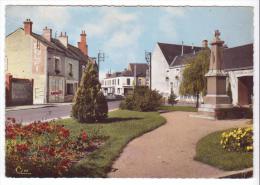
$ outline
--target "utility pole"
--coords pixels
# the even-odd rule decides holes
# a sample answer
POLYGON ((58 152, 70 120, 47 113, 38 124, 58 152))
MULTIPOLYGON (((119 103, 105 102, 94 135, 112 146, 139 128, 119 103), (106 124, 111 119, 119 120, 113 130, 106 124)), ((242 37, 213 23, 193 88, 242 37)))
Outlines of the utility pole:
POLYGON ((145 51, 145 59, 148 64, 149 68, 149 87, 151 90, 151 82, 152 78, 151 73, 152 68, 151 63, 151 52, 149 52, 145 51))
POLYGON ((104 62, 105 58, 105 53, 100 51, 98 53, 98 62, 97 60, 98 64, 98 79, 99 79, 100 65, 101 62, 104 62))

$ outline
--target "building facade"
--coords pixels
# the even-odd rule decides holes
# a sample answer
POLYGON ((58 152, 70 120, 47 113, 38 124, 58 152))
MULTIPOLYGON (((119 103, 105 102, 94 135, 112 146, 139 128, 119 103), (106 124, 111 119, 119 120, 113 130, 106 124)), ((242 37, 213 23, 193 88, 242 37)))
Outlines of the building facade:
POLYGON ((106 78, 102 80, 102 90, 105 96, 124 96, 132 92, 134 88, 134 86, 147 86, 148 84, 146 76, 148 68, 148 64, 136 63, 129 63, 128 68, 121 72, 109 73, 106 74, 106 78))
POLYGON ((89 58, 87 54, 86 35, 84 30, 81 35, 80 47, 76 47, 68 43, 68 35, 66 33, 61 33, 58 38, 52 38, 52 29, 45 27, 43 30, 41 35, 32 32, 32 28, 33 22, 28 18, 24 23, 24 28, 19 28, 6 37, 6 48, 5 52, 6 66, 6 74, 10 74, 16 78, 26 78, 34 80, 33 95, 33 104, 39 104, 51 102, 62 102, 71 101, 76 91, 85 65, 89 62, 89 58))
MULTIPOLYGON (((152 54, 152 88, 157 90, 165 97, 169 96, 172 89, 177 96, 177 99, 181 102, 192 103, 196 102, 196 97, 190 96, 181 96, 179 92, 180 85, 182 80, 182 74, 184 69, 187 64, 189 58, 195 57, 197 52, 203 48, 208 46, 207 40, 202 40, 202 47, 185 46, 172 44, 157 43, 154 50, 152 54)), ((229 75, 227 79, 230 84, 232 93, 232 101, 233 105, 238 105, 243 106, 248 105, 252 103, 253 93, 253 44, 246 44, 248 45, 237 46, 239 47, 229 48, 225 47, 223 51, 223 65, 224 71, 228 72, 229 75)), ((200 102, 203 102, 203 96, 200 97, 200 102)))

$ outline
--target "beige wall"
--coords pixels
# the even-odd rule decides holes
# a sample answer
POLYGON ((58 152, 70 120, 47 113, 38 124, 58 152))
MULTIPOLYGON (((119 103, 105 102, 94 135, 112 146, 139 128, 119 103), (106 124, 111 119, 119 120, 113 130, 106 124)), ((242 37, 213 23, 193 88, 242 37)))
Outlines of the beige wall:
POLYGON ((5 53, 7 62, 5 63, 7 64, 6 69, 7 69, 6 73, 10 73, 16 78, 21 78, 34 79, 33 102, 34 104, 39 103, 45 103, 46 101, 46 68, 45 70, 46 62, 45 64, 46 58, 46 47, 40 43, 40 49, 34 48, 36 41, 33 37, 29 35, 25 35, 24 31, 22 29, 18 29, 13 33, 6 37, 6 42, 5 53), (41 64, 38 68, 36 72, 36 65, 41 64), (36 62, 32 61, 36 60, 36 62))

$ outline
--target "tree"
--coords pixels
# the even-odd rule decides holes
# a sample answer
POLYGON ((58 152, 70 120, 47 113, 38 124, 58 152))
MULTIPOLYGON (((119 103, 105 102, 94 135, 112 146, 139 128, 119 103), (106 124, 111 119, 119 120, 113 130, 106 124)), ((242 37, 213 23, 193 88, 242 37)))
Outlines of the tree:
POLYGON ((85 123, 100 121, 106 118, 107 116, 108 111, 108 107, 107 102, 102 92, 101 91, 101 85, 98 79, 98 73, 97 66, 95 63, 89 62, 83 74, 80 85, 74 98, 72 109, 72 116, 80 122, 87 122, 85 123))
POLYGON ((176 95, 175 95, 173 90, 171 90, 171 93, 169 97, 168 98, 168 103, 172 105, 172 106, 177 103, 176 98, 177 98, 176 95))
POLYGON ((207 85, 207 80, 205 76, 209 69, 210 55, 210 51, 207 47, 197 53, 195 57, 193 57, 186 59, 188 64, 185 68, 183 72, 183 76, 182 81, 180 85, 180 94, 183 95, 187 95, 196 96, 196 106, 198 109, 199 103, 199 94, 206 95, 207 85))

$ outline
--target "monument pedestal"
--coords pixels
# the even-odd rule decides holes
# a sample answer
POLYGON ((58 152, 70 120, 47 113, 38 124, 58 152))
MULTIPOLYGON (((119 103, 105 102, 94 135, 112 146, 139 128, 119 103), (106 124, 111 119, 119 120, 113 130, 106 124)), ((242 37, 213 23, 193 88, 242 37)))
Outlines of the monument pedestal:
POLYGON ((231 109, 234 107, 231 103, 230 98, 226 93, 226 79, 228 75, 228 74, 221 70, 211 70, 205 75, 207 78, 207 94, 204 98, 204 103, 206 104, 201 104, 198 110, 199 114, 206 115, 204 116, 210 117, 213 119, 219 119, 219 115, 223 113, 220 113, 227 110, 227 109, 231 109))

